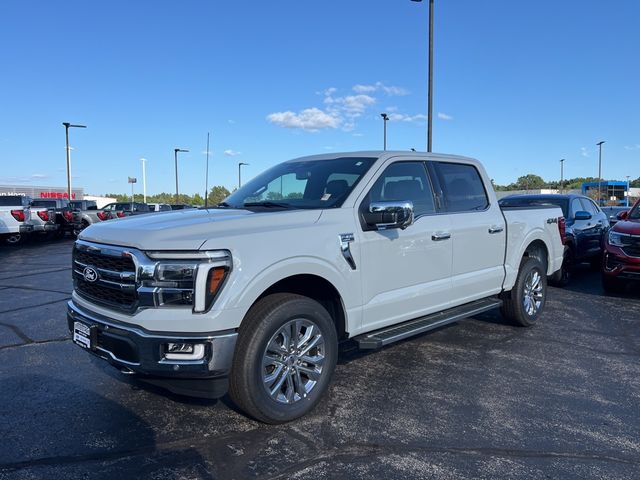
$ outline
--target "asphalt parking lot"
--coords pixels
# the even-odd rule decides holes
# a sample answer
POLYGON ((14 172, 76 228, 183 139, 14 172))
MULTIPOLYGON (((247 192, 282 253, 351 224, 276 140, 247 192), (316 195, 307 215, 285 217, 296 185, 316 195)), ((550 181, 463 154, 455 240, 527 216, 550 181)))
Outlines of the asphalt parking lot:
POLYGON ((259 424, 238 413, 226 398, 216 402, 188 399, 139 384, 73 345, 67 332, 65 310, 71 289, 70 266, 71 240, 0 249, 0 479, 106 478, 238 479, 251 478, 417 478, 638 478, 640 469, 640 292, 636 289, 621 297, 604 296, 597 273, 584 269, 567 289, 550 288, 546 313, 535 328, 525 329, 505 325, 498 313, 487 314, 369 354, 345 348, 326 398, 312 414, 290 424, 275 427, 259 424))

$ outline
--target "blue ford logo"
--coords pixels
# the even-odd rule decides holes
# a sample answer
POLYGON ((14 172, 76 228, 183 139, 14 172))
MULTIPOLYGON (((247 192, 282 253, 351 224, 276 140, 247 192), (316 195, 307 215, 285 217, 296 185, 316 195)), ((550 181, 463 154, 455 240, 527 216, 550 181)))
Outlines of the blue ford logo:
POLYGON ((98 274, 96 270, 94 268, 90 267, 86 267, 83 271, 83 276, 85 281, 92 283, 98 280, 98 274))

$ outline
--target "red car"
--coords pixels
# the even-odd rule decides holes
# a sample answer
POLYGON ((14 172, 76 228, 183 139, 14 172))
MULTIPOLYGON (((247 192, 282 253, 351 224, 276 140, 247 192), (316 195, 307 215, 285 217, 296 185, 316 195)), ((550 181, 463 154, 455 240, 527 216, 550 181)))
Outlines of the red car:
POLYGON ((604 260, 603 264, 602 281, 605 292, 619 292, 624 290, 627 283, 634 281, 640 281, 640 200, 638 200, 630 211, 617 214, 619 221, 610 229, 605 239, 604 260))

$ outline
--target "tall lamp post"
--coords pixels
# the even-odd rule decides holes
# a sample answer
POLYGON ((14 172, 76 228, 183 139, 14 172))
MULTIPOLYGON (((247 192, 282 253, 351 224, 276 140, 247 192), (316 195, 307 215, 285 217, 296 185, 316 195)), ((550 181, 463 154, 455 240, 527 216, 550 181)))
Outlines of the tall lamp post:
POLYGON ((387 122, 389 119, 388 115, 386 113, 382 113, 380 114, 383 120, 384 127, 383 132, 383 150, 387 151, 387 122))
POLYGON ((241 167, 244 165, 249 165, 248 163, 240 162, 238 164, 238 188, 242 187, 241 186, 241 167))
POLYGON ((137 178, 133 177, 128 177, 128 183, 132 184, 131 185, 131 210, 133 213, 134 194, 134 184, 137 183, 137 178))
POLYGON ((602 195, 601 191, 602 177, 601 171, 602 159, 602 146, 605 142, 606 141, 601 141, 596 144, 599 148, 599 160, 598 181, 598 204, 602 206, 602 195))
POLYGON ((563 192, 564 185, 563 176, 563 165, 565 160, 564 158, 560 160, 561 170, 560 190, 561 195, 563 192))
POLYGON ((71 168, 70 161, 71 163, 70 157, 69 134, 69 128, 87 128, 83 125, 72 124, 68 122, 61 123, 65 126, 66 146, 66 153, 67 175, 67 188, 68 198, 70 202, 72 199, 71 175, 70 168, 71 168))
POLYGON ((626 207, 629 207, 629 195, 630 181, 630 177, 628 174, 626 177, 627 181, 626 200, 626 207))
POLYGON ((147 159, 145 158, 141 158, 140 160, 142 164, 143 184, 143 202, 145 203, 147 202, 146 193, 146 163, 147 159))
POLYGON ((174 150, 175 170, 176 192, 176 204, 180 203, 179 202, 179 196, 178 177, 178 165, 177 160, 179 151, 180 152, 189 152, 189 150, 176 148, 174 150))
POLYGON ((207 135, 206 156, 206 164, 205 185, 205 208, 208 208, 208 193, 209 195, 208 189, 209 167, 209 143, 210 135, 208 131, 207 135))
MULTIPOLYGON (((434 0, 429 0, 429 48, 428 46, 429 52, 428 61, 429 65, 428 74, 428 101, 427 124, 427 152, 432 152, 432 137, 433 87, 433 56, 434 48, 433 50, 434 40, 434 0)), ((415 2, 420 2, 423 0, 411 0, 415 2)))

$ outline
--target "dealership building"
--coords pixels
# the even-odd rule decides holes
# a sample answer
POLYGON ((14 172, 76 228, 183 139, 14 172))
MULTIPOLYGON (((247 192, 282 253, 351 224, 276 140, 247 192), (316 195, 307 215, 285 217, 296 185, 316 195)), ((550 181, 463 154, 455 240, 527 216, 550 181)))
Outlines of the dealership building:
MULTIPOLYGON (((67 187, 32 186, 27 186, 23 185, 19 186, 5 185, 0 185, 0 196, 15 196, 13 195, 27 196, 33 199, 41 198, 68 199, 67 187)), ((72 199, 80 200, 84 199, 84 188, 72 188, 72 199)))

